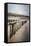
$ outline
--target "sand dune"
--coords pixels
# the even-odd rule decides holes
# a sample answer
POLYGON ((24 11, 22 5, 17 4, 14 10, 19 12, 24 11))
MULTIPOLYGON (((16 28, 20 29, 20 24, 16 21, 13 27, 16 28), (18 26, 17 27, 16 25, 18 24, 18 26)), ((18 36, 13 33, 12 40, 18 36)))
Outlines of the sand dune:
POLYGON ((24 41, 29 41, 29 21, 23 25, 16 33, 17 34, 13 35, 11 39, 10 40, 10 37, 8 42, 10 42, 10 41, 13 42, 24 41))

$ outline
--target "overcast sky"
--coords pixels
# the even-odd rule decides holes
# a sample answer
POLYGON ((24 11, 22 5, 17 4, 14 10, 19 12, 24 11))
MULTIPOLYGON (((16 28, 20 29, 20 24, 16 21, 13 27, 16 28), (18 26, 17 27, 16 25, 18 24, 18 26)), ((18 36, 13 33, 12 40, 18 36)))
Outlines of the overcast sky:
POLYGON ((24 5, 12 4, 8 4, 8 13, 14 13, 18 14, 25 15, 29 16, 29 5, 24 5))

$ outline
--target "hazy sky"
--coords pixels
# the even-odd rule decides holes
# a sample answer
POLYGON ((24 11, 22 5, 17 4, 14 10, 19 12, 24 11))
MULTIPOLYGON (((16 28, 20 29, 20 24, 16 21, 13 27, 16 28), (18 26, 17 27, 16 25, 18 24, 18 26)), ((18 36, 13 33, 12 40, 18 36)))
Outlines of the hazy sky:
POLYGON ((14 13, 24 15, 28 15, 29 17, 29 5, 24 5, 12 4, 8 4, 8 13, 14 13))

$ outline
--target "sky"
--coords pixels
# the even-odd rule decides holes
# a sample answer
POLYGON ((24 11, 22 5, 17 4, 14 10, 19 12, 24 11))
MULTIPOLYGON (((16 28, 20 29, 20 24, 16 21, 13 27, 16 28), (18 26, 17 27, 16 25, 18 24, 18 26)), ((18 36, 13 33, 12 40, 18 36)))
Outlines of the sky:
POLYGON ((25 5, 13 4, 8 4, 8 13, 14 13, 23 15, 28 16, 29 16, 29 5, 25 5))

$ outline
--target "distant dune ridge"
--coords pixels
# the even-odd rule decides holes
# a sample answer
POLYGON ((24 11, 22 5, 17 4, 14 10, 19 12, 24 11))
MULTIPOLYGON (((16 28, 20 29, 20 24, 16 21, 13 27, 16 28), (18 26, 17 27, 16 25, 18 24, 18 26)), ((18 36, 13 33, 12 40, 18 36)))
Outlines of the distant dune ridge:
POLYGON ((8 13, 8 16, 17 16, 24 17, 28 17, 30 16, 20 14, 12 13, 8 13))

